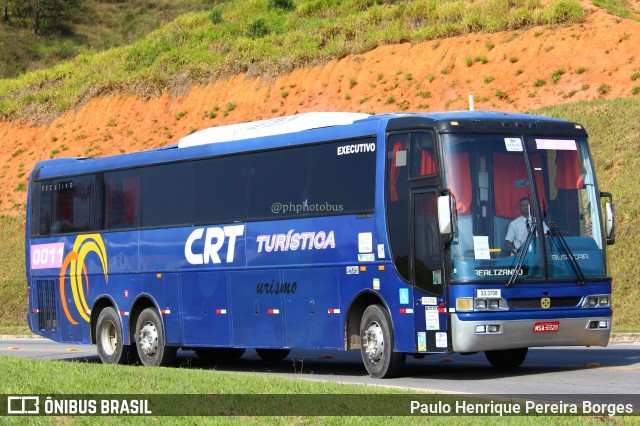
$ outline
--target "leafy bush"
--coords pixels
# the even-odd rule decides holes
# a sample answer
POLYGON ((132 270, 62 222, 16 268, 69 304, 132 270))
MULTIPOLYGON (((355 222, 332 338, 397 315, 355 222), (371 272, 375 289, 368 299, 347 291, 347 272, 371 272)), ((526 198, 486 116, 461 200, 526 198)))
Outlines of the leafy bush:
POLYGON ((267 7, 270 9, 274 9, 293 10, 295 7, 293 0, 267 0, 267 7))
POLYGON ((213 9, 209 14, 209 17, 210 21, 214 24, 220 24, 223 22, 222 15, 222 10, 219 8, 215 8, 217 9, 213 9))
POLYGON ((247 30, 247 36, 253 39, 257 39, 266 36, 269 32, 269 30, 264 19, 260 18, 252 22, 247 30))

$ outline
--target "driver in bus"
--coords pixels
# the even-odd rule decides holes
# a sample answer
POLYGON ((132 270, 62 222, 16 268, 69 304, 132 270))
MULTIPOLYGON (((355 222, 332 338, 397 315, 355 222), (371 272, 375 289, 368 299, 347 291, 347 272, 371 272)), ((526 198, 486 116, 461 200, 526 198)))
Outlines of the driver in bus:
MULTIPOLYGON (((527 237, 530 228, 533 224, 531 217, 531 209, 529 197, 522 197, 519 201, 519 207, 521 216, 510 222, 507 229, 507 233, 505 239, 505 246, 510 255, 513 256, 518 253, 519 249, 524 243, 527 237)), ((547 225, 543 223, 545 235, 549 232, 547 225)))

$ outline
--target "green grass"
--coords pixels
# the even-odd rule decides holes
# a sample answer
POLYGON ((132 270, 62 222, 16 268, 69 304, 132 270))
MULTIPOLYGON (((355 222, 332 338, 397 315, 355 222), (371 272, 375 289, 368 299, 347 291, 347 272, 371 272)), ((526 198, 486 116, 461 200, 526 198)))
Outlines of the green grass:
POLYGON ((16 16, 10 15, 9 23, 0 22, 0 78, 13 78, 25 72, 51 67, 75 57, 80 54, 89 54, 133 43, 142 37, 186 12, 197 10, 206 10, 216 1, 212 0, 182 0, 160 1, 138 0, 116 1, 82 0, 80 7, 71 10, 69 18, 55 26, 44 26, 37 35, 33 34, 31 26, 28 22, 21 22, 16 16))
MULTIPOLYGON (((191 368, 151 368, 58 361, 31 360, 9 357, 0 357, 0 374, 3 395, 93 395, 91 400, 108 399, 110 395, 118 396, 131 395, 130 399, 137 399, 134 395, 148 395, 151 409, 153 401, 165 401, 165 406, 157 407, 156 411, 171 412, 172 404, 181 403, 185 405, 200 401, 192 410, 202 410, 204 404, 220 407, 232 413, 251 408, 264 412, 266 416, 200 417, 165 417, 159 416, 133 417, 71 416, 29 417, 29 424, 177 424, 312 424, 325 425, 362 424, 399 425, 427 424, 466 425, 472 420, 472 424, 487 425, 496 424, 495 416, 436 416, 430 415, 410 416, 410 401, 415 399, 424 404, 441 402, 455 408, 455 401, 462 400, 465 404, 486 403, 490 401, 468 396, 427 394, 378 386, 352 385, 274 377, 268 374, 232 373, 191 368), (295 402, 306 412, 319 409, 333 414, 319 417, 305 416, 281 416, 277 414, 291 408, 282 403, 288 399, 295 402), (233 404, 234 396, 218 397, 214 395, 238 394, 238 400, 253 402, 254 406, 233 404), (365 417, 370 413, 407 413, 403 416, 382 415, 374 417, 365 417), (152 395, 186 395, 175 403, 175 397, 165 398, 152 395)), ((603 417, 560 417, 508 416, 500 418, 500 425, 582 424, 586 423, 601 424, 603 417)), ((3 417, 3 424, 25 424, 25 417, 3 417)), ((627 423, 626 418, 615 418, 615 423, 627 423)), ((174 409, 185 410, 189 407, 178 406, 174 409)))
POLYGON ((26 321, 27 297, 27 292, 24 259, 24 230, 23 225, 24 217, 0 217, 0 301, 0 334, 30 334, 26 321))
POLYGON ((638 19, 632 12, 633 8, 629 6, 631 2, 627 0, 593 0, 593 4, 597 6, 608 10, 611 14, 627 19, 638 19))
POLYGON ((395 1, 391 2, 344 0, 297 0, 293 10, 269 7, 266 0, 231 0, 216 5, 213 10, 187 13, 130 45, 111 49, 95 54, 83 53, 55 67, 32 72, 11 80, 0 80, 0 118, 9 119, 20 118, 48 122, 67 110, 97 95, 113 92, 125 92, 144 97, 156 96, 166 90, 180 93, 195 84, 211 82, 222 77, 245 72, 250 76, 271 76, 289 72, 296 68, 352 54, 365 52, 381 45, 405 42, 418 42, 478 32, 491 32, 524 28, 534 25, 560 25, 580 23, 586 14, 577 0, 554 0, 547 7, 527 0, 494 0, 486 4, 467 0, 440 1, 436 0, 395 1))

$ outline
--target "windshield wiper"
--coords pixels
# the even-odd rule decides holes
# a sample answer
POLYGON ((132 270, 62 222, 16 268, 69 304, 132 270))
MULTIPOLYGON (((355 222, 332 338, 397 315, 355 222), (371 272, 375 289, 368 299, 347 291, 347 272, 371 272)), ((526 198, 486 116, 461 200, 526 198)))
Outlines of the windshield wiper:
POLYGON ((557 237, 559 244, 560 249, 565 253, 572 268, 578 279, 579 285, 583 285, 586 284, 586 279, 582 271, 569 246, 565 239, 562 235, 556 222, 550 222, 549 226, 552 236, 557 237))
POLYGON ((536 224, 534 220, 529 227, 528 231, 527 236, 524 243, 520 247, 517 260, 516 265, 512 272, 511 276, 505 287, 509 287, 513 286, 522 269, 528 250, 528 248, 536 230, 536 224))

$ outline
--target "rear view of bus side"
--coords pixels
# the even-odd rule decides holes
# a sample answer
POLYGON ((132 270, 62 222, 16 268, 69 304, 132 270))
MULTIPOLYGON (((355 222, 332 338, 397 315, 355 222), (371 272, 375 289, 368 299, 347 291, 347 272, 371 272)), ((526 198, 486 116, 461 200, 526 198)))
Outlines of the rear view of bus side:
POLYGON ((180 348, 194 350, 200 358, 240 358, 246 349, 253 349, 265 360, 283 359, 291 349, 359 350, 369 375, 380 378, 401 374, 406 355, 485 352, 490 363, 499 368, 516 367, 524 361, 529 346, 606 346, 611 330, 611 279, 607 274, 605 248, 614 241, 612 195, 598 191, 585 130, 577 123, 531 115, 468 111, 420 114, 313 113, 208 129, 193 134, 166 148, 111 157, 54 159, 37 163, 30 177, 26 233, 26 267, 29 290, 28 322, 33 332, 59 342, 95 344, 102 362, 169 366, 180 348), (515 248, 506 242, 511 223, 528 217, 515 248))

